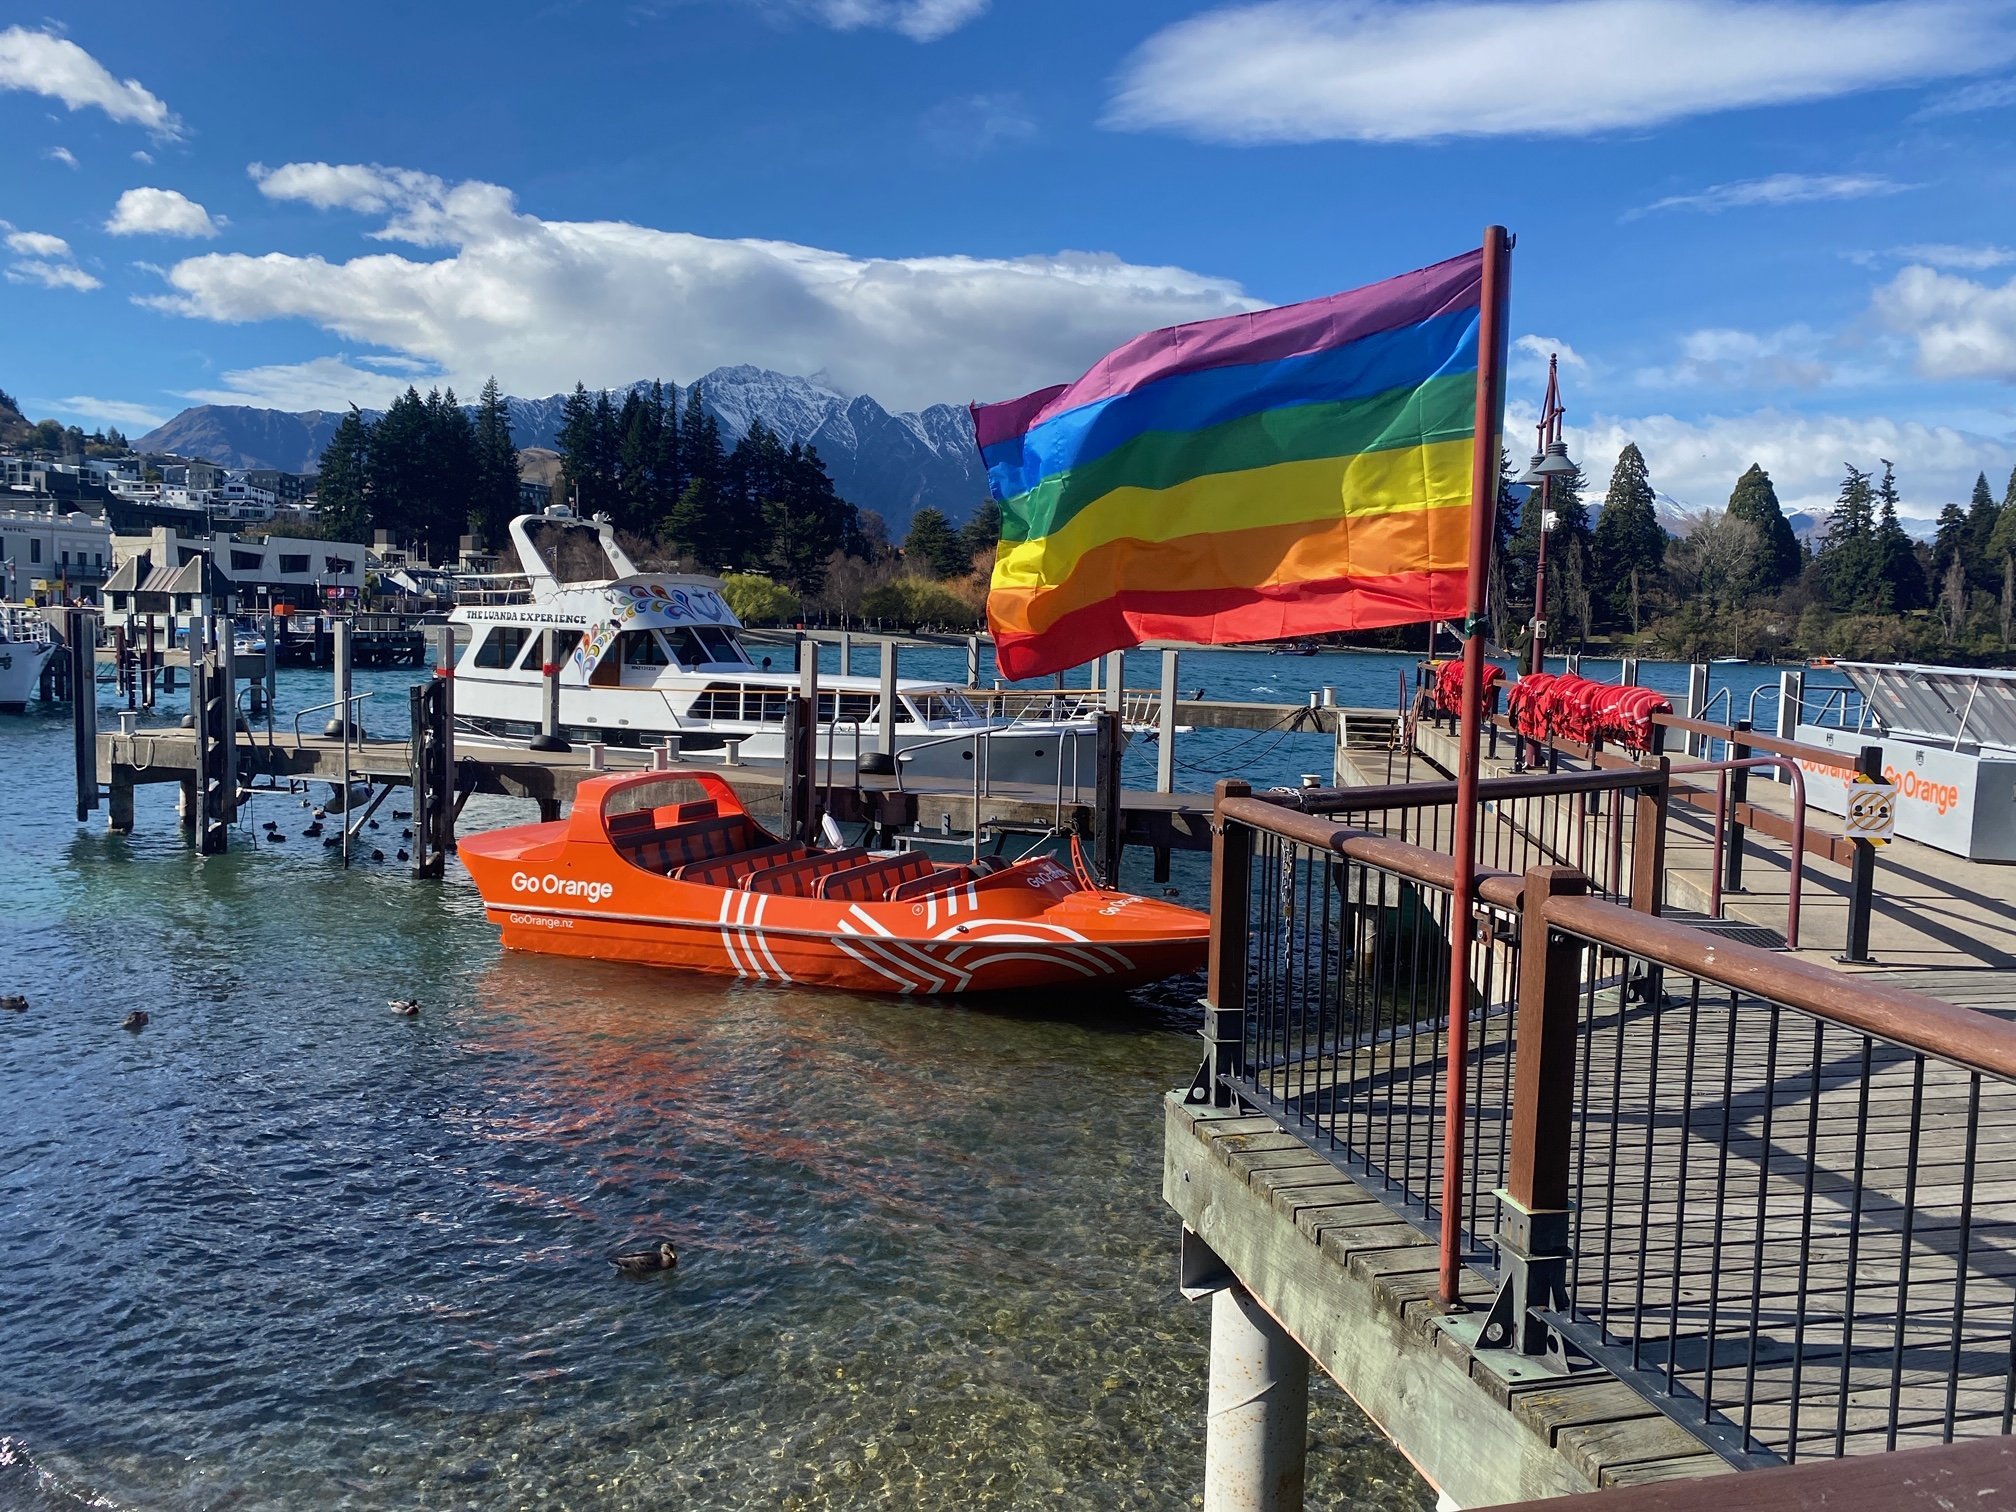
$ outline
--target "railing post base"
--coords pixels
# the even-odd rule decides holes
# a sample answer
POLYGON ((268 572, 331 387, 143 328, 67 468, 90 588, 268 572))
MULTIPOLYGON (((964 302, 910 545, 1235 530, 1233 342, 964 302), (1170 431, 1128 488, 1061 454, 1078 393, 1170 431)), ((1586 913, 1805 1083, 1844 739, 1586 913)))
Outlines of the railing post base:
POLYGON ((1500 1215, 1494 1242, 1500 1257, 1501 1287, 1484 1317, 1475 1346, 1478 1350, 1508 1350, 1546 1363, 1553 1373, 1566 1374, 1580 1358, 1538 1314, 1567 1307, 1567 1267, 1572 1254, 1569 1244, 1571 1211, 1567 1209, 1528 1210, 1502 1188, 1496 1191, 1500 1215))

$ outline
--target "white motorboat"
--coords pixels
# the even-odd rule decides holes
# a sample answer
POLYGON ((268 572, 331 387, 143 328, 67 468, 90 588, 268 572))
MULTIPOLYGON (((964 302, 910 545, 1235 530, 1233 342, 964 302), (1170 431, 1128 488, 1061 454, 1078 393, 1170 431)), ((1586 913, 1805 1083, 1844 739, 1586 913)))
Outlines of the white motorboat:
POLYGON ((36 692, 40 673, 57 648, 49 626, 39 612, 31 608, 8 605, 0 608, 0 714, 20 714, 36 692))
MULTIPOLYGON (((519 516, 509 526, 522 571, 462 579, 452 620, 469 637, 454 670, 457 727, 480 737, 520 744, 541 732, 545 712, 546 631, 553 631, 561 738, 642 747, 675 740, 682 760, 718 754, 760 764, 783 761, 786 700, 799 687, 795 669, 752 655, 742 640, 742 626, 710 577, 639 572, 604 519, 585 520, 558 506, 543 514, 519 516)), ((889 744, 904 775, 972 781, 976 756, 987 782, 1077 787, 1093 780, 1095 727, 1091 717, 990 720, 950 683, 899 680, 889 744)), ((820 676, 816 759, 845 777, 884 749, 880 681, 873 676, 820 676)))

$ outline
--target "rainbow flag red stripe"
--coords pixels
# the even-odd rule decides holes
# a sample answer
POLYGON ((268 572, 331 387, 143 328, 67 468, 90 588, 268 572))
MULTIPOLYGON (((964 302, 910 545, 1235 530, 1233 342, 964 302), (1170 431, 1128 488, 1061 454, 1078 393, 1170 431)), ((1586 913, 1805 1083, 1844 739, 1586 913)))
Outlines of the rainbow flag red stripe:
POLYGON ((972 410, 979 445, 1004 526, 987 609, 1003 675, 1016 679, 1043 675, 1152 638, 1221 644, 1463 616, 1483 259, 1473 251, 1426 269, 1320 300, 1151 332, 1117 349, 1076 382, 972 410))

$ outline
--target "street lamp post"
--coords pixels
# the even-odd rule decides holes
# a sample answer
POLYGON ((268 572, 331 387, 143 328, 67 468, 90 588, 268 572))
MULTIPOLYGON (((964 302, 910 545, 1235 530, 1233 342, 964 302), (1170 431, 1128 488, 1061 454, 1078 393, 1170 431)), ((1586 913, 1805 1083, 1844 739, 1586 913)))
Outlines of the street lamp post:
POLYGON ((1558 358, 1550 353, 1548 381, 1540 419, 1536 427, 1538 444, 1528 471, 1519 481, 1539 487, 1540 513, 1536 559, 1533 614, 1530 623, 1530 648, 1529 671, 1536 674, 1544 670, 1545 631, 1545 577, 1547 538, 1552 522, 1551 490, 1554 478, 1573 476, 1578 467, 1568 457, 1560 432, 1565 410, 1561 402, 1558 381, 1558 358))

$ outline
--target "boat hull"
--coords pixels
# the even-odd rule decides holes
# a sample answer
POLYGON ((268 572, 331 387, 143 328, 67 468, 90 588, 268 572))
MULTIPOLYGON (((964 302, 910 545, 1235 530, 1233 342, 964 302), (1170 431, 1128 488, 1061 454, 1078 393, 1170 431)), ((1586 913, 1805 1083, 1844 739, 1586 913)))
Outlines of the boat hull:
POLYGON ((767 921, 764 895, 727 893, 729 916, 711 922, 500 907, 487 909, 507 949, 671 968, 783 984, 803 984, 875 994, 950 995, 1075 987, 1136 985, 1202 967, 1206 951, 1201 942, 1140 940, 1104 941, 1017 929, 953 939, 883 934, 856 922, 857 934, 780 928, 767 921))
POLYGON ((783 844, 751 822, 729 784, 713 771, 691 770, 603 775, 582 783, 570 818, 463 837, 457 850, 507 948, 876 993, 939 995, 1134 985, 1203 966, 1208 950, 1209 916, 1168 902, 1088 886, 1047 855, 995 868, 937 863, 914 853, 883 854, 783 844))

